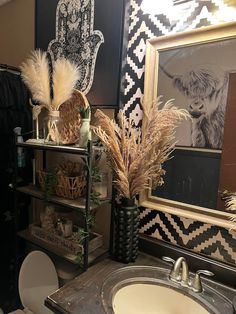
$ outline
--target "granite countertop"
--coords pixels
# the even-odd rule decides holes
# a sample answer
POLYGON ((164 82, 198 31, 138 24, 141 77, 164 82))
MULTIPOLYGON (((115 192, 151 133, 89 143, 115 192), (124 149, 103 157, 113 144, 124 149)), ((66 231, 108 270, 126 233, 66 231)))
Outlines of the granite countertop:
MULTIPOLYGON (((108 258, 91 267, 87 271, 70 282, 52 294, 46 299, 45 304, 56 313, 71 314, 104 314, 105 312, 102 304, 101 293, 101 289, 105 278, 112 272, 122 267, 137 265, 153 266, 160 267, 169 268, 172 266, 161 260, 143 253, 140 254, 136 262, 131 264, 124 264, 116 262, 108 258)), ((232 301, 236 293, 236 291, 223 285, 214 282, 214 281, 206 279, 201 279, 211 287, 219 292, 229 300, 232 301)))

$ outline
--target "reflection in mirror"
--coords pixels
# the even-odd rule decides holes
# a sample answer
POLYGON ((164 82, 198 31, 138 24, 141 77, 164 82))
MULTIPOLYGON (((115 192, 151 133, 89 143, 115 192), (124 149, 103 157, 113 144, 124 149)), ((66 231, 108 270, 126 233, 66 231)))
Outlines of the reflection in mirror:
POLYGON ((192 121, 187 121, 178 128, 176 136, 179 145, 186 146, 216 149, 222 149, 224 121, 228 87, 228 83, 229 73, 236 70, 235 54, 236 52, 236 39, 231 40, 224 40, 212 43, 202 44, 172 50, 160 52, 159 57, 158 86, 158 95, 164 95, 169 98, 174 98, 176 106, 186 108, 190 113, 192 117, 192 121))
POLYGON ((166 173, 164 180, 165 184, 153 191, 153 195, 177 201, 209 208, 216 209, 217 205, 220 168, 221 152, 223 140, 225 115, 228 89, 229 73, 236 71, 235 57, 236 53, 236 39, 231 39, 168 50, 159 52, 159 62, 157 95, 163 95, 164 102, 170 98, 175 99, 175 104, 179 107, 187 109, 193 119, 184 122, 176 129, 176 136, 177 146, 171 157, 174 156, 164 166, 166 173))
POLYGON ((220 162, 220 154, 208 151, 181 149, 176 148, 172 154, 170 159, 163 167, 166 171, 164 179, 165 184, 152 191, 152 195, 181 202, 215 209, 217 207, 217 203, 220 162))
POLYGON ((232 186, 233 178, 236 174, 236 168, 232 162, 232 151, 228 146, 234 139, 232 127, 232 115, 236 116, 236 93, 232 87, 236 79, 236 22, 202 28, 193 31, 151 39, 147 44, 145 71, 144 106, 147 106, 161 94, 163 103, 172 98, 176 106, 188 110, 192 118, 182 123, 176 130, 176 147, 170 159, 164 166, 166 173, 163 186, 153 190, 152 188, 140 194, 140 204, 145 207, 157 209, 166 212, 226 227, 235 227, 229 220, 230 214, 225 211, 225 204, 219 199, 219 189, 228 189, 236 191, 236 181, 232 186), (229 160, 233 168, 229 172, 229 160))

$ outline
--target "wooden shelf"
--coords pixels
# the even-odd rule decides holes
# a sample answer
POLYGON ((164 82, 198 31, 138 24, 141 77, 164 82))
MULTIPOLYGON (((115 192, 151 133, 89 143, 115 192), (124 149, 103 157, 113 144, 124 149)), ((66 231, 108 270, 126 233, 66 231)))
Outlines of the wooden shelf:
MULTIPOLYGON (((76 256, 61 249, 48 243, 33 236, 28 229, 17 232, 19 233, 17 235, 25 240, 30 242, 54 254, 74 264, 80 265, 76 259, 76 256)), ((94 261, 103 255, 107 253, 107 249, 103 247, 101 247, 88 254, 88 264, 90 265, 94 263, 94 261)))
MULTIPOLYGON (((58 205, 65 206, 72 209, 83 211, 85 211, 85 198, 81 198, 76 200, 64 199, 64 198, 53 195, 54 196, 50 197, 50 202, 58 205)), ((17 191, 31 196, 42 200, 44 199, 42 191, 40 189, 33 185, 27 185, 29 186, 17 187, 16 189, 17 191)), ((92 203, 89 210, 93 210, 98 207, 106 203, 109 203, 110 201, 111 200, 107 199, 100 202, 102 203, 98 205, 92 203)))
POLYGON ((24 142, 20 143, 18 142, 17 141, 16 146, 21 147, 34 149, 46 151, 62 152, 66 153, 75 154, 79 155, 86 156, 88 155, 88 151, 86 148, 82 148, 74 146, 75 145, 70 146, 56 145, 50 145, 41 143, 29 142, 24 142))

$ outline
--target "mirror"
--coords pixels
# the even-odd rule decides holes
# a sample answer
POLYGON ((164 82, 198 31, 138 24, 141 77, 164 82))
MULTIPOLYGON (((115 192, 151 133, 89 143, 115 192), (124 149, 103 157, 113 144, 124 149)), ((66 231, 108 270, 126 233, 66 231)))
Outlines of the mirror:
MULTIPOLYGON (((187 109, 192 119, 183 123, 176 129, 176 147, 173 153, 174 157, 165 163, 166 174, 163 179, 165 183, 162 187, 155 190, 151 188, 140 194, 140 205, 146 207, 228 228, 236 229, 230 218, 232 214, 225 211, 218 194, 220 189, 227 185, 227 171, 224 170, 230 150, 229 134, 231 134, 231 143, 234 138, 229 130, 232 126, 232 113, 236 112, 234 105, 234 90, 231 83, 236 81, 236 22, 206 27, 178 34, 153 38, 147 42, 143 106, 149 106, 158 96, 163 95, 163 105, 168 99, 173 99, 176 106, 187 109)), ((231 191, 236 191, 236 182, 230 185, 231 191)))

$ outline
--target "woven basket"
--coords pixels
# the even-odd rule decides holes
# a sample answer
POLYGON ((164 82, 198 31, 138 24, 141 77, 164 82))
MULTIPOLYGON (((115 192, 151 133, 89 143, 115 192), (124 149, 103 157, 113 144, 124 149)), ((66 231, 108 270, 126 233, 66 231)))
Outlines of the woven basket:
MULTIPOLYGON (((57 183, 53 192, 54 193, 58 196, 65 198, 72 199, 76 199, 79 197, 83 196, 83 195, 85 191, 86 182, 84 176, 80 176, 70 177, 61 175, 57 175, 57 183)), ((41 189, 44 189, 47 172, 41 170, 39 171, 38 172, 38 179, 41 189)))
POLYGON ((70 99, 60 106, 60 115, 61 121, 62 126, 60 132, 60 140, 62 144, 73 144, 78 140, 79 136, 81 121, 79 110, 81 107, 85 107, 85 108, 89 106, 89 103, 85 95, 80 91, 75 89, 70 99))

